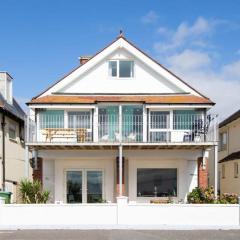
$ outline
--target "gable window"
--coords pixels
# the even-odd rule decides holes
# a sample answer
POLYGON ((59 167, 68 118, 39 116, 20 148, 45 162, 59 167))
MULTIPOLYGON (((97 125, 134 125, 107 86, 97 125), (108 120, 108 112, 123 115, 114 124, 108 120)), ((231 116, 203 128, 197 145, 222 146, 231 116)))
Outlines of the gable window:
POLYGON ((16 125, 11 123, 9 125, 9 137, 10 139, 14 139, 15 140, 17 136, 17 132, 16 134, 17 129, 16 125))
POLYGON ((111 77, 126 78, 130 78, 134 77, 134 63, 133 61, 125 60, 113 60, 109 61, 109 76, 111 77))
POLYGON ((219 139, 220 137, 219 141, 220 147, 219 145, 220 151, 223 151, 227 149, 227 133, 225 132, 221 133, 220 134, 219 139))
POLYGON ((239 172, 239 167, 237 162, 235 162, 234 165, 234 178, 238 178, 239 172))
POLYGON ((117 61, 109 61, 109 76, 113 77, 117 77, 117 61))

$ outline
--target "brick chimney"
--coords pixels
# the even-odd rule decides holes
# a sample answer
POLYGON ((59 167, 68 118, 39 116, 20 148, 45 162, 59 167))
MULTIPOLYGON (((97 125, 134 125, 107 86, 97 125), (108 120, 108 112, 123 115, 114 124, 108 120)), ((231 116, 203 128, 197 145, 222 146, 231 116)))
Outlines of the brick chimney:
POLYGON ((92 56, 81 56, 80 58, 79 56, 80 65, 82 65, 86 63, 91 57, 92 56))
POLYGON ((6 101, 10 104, 14 103, 13 102, 13 98, 12 83, 13 78, 6 72, 0 72, 0 92, 6 101))

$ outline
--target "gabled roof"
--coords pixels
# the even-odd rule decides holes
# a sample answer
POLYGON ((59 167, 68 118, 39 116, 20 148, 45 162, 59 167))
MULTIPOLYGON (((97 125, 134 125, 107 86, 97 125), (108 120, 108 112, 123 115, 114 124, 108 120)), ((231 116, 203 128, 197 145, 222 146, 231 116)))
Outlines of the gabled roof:
POLYGON ((35 103, 35 99, 44 97, 52 94, 59 91, 55 89, 61 89, 65 85, 73 80, 80 75, 84 73, 96 64, 110 52, 115 50, 120 47, 128 48, 131 53, 137 54, 139 58, 152 68, 157 71, 162 75, 165 75, 168 80, 174 84, 178 84, 182 88, 183 88, 185 92, 189 92, 193 95, 195 95, 203 99, 202 101, 206 101, 204 99, 208 99, 208 101, 212 103, 209 99, 196 90, 184 81, 169 70, 165 67, 149 56, 129 41, 121 34, 116 39, 100 51, 93 56, 90 60, 83 65, 81 65, 74 69, 69 73, 55 83, 44 91, 32 99, 31 103, 35 103))
POLYGON ((226 157, 219 161, 219 163, 227 162, 230 161, 240 159, 240 151, 238 151, 233 153, 232 153, 226 157))
POLYGON ((154 95, 150 96, 142 95, 126 95, 122 96, 122 95, 103 96, 97 95, 99 96, 66 96, 52 95, 48 95, 38 98, 34 99, 30 102, 27 104, 51 104, 53 103, 58 104, 62 104, 66 103, 71 104, 93 104, 97 102, 140 102, 152 104, 210 104, 214 104, 209 99, 193 95, 178 95, 170 96, 166 95, 158 96, 154 95))
POLYGON ((238 119, 239 117, 240 119, 240 109, 234 113, 227 118, 219 124, 219 128, 221 128, 226 125, 238 119))
POLYGON ((14 117, 22 121, 24 121, 26 115, 22 108, 20 106, 14 98, 13 99, 13 103, 12 105, 7 102, 4 98, 0 92, 0 111, 4 111, 5 112, 12 117, 14 117))

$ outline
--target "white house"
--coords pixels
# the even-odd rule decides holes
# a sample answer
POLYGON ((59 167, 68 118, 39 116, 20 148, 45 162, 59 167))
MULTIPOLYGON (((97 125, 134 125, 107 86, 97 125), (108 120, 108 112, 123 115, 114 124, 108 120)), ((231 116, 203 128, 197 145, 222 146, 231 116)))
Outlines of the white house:
POLYGON ((115 202, 117 196, 127 196, 129 201, 148 202, 155 198, 170 198, 176 201, 182 201, 186 199, 187 193, 197 186, 207 186, 208 182, 207 167, 208 150, 216 146, 216 130, 214 117, 207 112, 214 104, 211 100, 200 93, 131 43, 121 34, 114 41, 92 57, 84 57, 80 58, 81 65, 68 74, 34 98, 28 104, 30 111, 27 146, 35 152, 35 178, 40 178, 45 189, 49 189, 52 197, 51 201, 71 203, 115 202))

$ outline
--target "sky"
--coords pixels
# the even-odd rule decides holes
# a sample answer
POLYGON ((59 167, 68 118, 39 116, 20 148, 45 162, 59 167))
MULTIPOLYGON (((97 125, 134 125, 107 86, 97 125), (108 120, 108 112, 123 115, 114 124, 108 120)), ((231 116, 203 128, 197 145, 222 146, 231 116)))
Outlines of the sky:
POLYGON ((144 51, 163 64, 187 82, 217 103, 212 111, 219 114, 221 120, 240 108, 240 0, 203 0, 199 1, 185 0, 113 0, 109 1, 49 0, 0 0, 0 71, 7 71, 14 77, 13 85, 15 98, 24 106, 26 102, 70 71, 79 64, 78 57, 82 55, 92 55, 104 47, 118 36, 120 28, 124 31, 125 36, 144 51))

